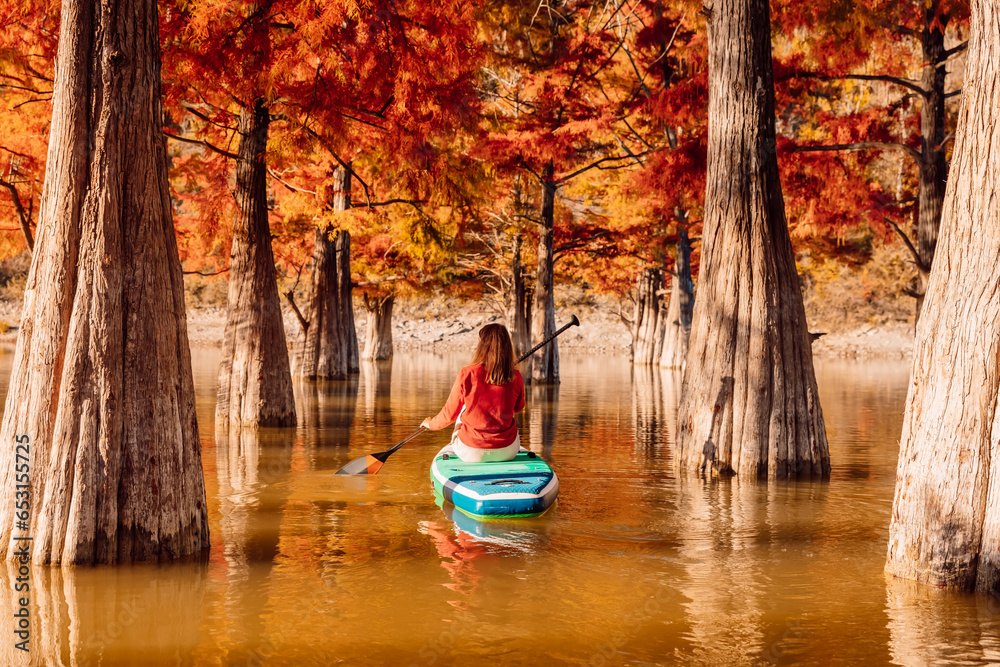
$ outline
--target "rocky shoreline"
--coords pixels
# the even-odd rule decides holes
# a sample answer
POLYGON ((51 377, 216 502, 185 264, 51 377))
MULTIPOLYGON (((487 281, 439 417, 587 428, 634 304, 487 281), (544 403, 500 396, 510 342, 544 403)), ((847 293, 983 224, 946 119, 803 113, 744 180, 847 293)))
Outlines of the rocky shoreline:
MULTIPOLYGON (((495 313, 475 303, 457 304, 449 308, 438 305, 428 307, 426 302, 404 303, 394 316, 393 341, 396 350, 472 350, 477 342, 477 332, 481 326, 501 318, 495 313)), ((881 325, 870 325, 825 333, 812 344, 815 358, 909 358, 912 354, 914 337, 911 323, 889 323, 881 325)), ((608 306, 568 305, 557 307, 556 320, 560 326, 576 313, 582 325, 568 331, 560 337, 560 349, 627 357, 631 340, 627 329, 615 310, 608 306)), ((225 323, 225 311, 220 307, 188 309, 188 335, 191 346, 208 347, 221 345, 225 323)), ((15 345, 21 305, 20 301, 2 301, 0 305, 0 322, 5 325, 0 336, 0 345, 11 350, 15 345)), ((292 313, 285 313, 286 334, 291 342, 299 335, 299 325, 292 313)), ((363 340, 367 324, 365 311, 357 308, 355 315, 359 339, 363 340)))

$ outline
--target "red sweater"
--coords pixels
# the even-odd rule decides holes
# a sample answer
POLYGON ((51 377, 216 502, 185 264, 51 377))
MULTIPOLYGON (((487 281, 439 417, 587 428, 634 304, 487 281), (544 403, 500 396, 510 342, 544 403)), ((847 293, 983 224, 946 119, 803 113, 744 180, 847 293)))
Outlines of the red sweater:
POLYGON ((518 435, 514 415, 525 407, 525 397, 523 379, 519 371, 515 370, 513 380, 505 385, 493 385, 488 383, 485 365, 466 366, 461 370, 444 407, 429 423, 430 430, 439 430, 453 423, 461 412, 461 422, 458 428, 459 439, 467 446, 484 449, 498 449, 512 444, 518 435))

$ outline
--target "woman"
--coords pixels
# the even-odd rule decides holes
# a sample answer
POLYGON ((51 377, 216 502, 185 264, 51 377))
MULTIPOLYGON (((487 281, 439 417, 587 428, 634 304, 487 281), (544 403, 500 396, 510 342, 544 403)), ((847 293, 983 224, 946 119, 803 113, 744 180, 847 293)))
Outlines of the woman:
POLYGON ((511 461, 520 449, 520 441, 514 416, 524 408, 525 400, 523 378, 516 369, 511 340, 507 330, 502 324, 489 324, 480 330, 478 343, 472 364, 461 370, 445 405, 437 415, 424 420, 421 426, 430 430, 439 430, 448 426, 461 416, 451 443, 455 453, 463 462, 511 461))

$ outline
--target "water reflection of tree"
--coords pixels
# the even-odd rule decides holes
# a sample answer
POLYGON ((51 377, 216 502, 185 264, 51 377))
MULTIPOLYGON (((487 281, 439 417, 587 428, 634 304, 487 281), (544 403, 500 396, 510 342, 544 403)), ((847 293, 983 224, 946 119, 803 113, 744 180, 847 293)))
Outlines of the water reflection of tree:
POLYGON ((362 362, 365 392, 365 414, 367 422, 375 427, 391 425, 392 421, 391 416, 390 390, 392 365, 391 361, 366 361, 362 362))
POLYGON ((667 444, 676 442, 676 418, 682 375, 680 371, 646 366, 632 366, 632 415, 636 452, 646 458, 667 461, 667 444))
POLYGON ((291 469, 295 432, 289 429, 233 429, 216 435, 216 449, 224 556, 227 566, 226 604, 228 638, 235 647, 235 652, 228 657, 232 660, 246 660, 252 658, 261 646, 269 645, 264 620, 269 600, 269 578, 279 551, 279 534, 282 512, 289 493, 286 481, 291 469))
POLYGON ((735 480, 711 481, 685 476, 678 479, 678 515, 686 529, 681 534, 680 556, 686 562, 687 580, 677 587, 690 602, 684 603, 694 661, 718 664, 747 664, 749 656, 761 655, 765 648, 764 610, 761 605, 769 585, 756 545, 768 528, 767 503, 762 501, 761 494, 766 494, 766 487, 742 483, 735 480))
POLYGON ((528 401, 527 407, 529 426, 528 431, 529 443, 522 436, 522 446, 526 447, 548 459, 551 454, 555 441, 559 396, 559 385, 542 385, 527 387, 528 401))
POLYGON ((816 369, 818 386, 831 448, 831 460, 835 463, 836 477, 876 482, 887 477, 894 481, 898 456, 898 442, 901 430, 910 369, 909 362, 894 360, 867 360, 862 364, 855 361, 825 360, 817 363, 816 369))
MULTIPOLYGON (((208 563, 193 561, 162 566, 122 566, 111 568, 32 568, 29 574, 31 629, 29 654, 14 648, 15 638, 8 625, 8 637, 0 647, 0 664, 90 665, 103 664, 173 664, 180 655, 190 656, 199 643, 208 567, 208 563)), ((8 560, 0 570, 0 608, 5 618, 13 620, 20 607, 18 598, 26 593, 14 591, 19 564, 8 560)))
POLYGON ((942 590, 912 581, 887 576, 886 588, 890 654, 894 663, 909 665, 961 664, 996 664, 1000 659, 1000 598, 987 594, 968 594, 942 590))
POLYGON ((339 468, 343 463, 341 453, 335 449, 349 446, 357 408, 360 380, 358 376, 353 376, 341 381, 301 382, 296 386, 297 412, 299 416, 299 433, 304 446, 309 468, 313 470, 327 470, 339 468))

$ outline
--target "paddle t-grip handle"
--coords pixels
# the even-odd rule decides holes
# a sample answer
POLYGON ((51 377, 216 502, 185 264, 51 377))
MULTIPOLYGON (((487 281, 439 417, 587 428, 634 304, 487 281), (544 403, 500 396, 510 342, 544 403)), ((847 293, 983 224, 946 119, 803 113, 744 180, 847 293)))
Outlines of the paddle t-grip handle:
POLYGON ((518 359, 516 363, 519 363, 530 357, 535 352, 546 345, 568 329, 573 326, 579 326, 580 323, 575 313, 572 317, 571 321, 559 329, 549 337, 532 348, 518 359))

